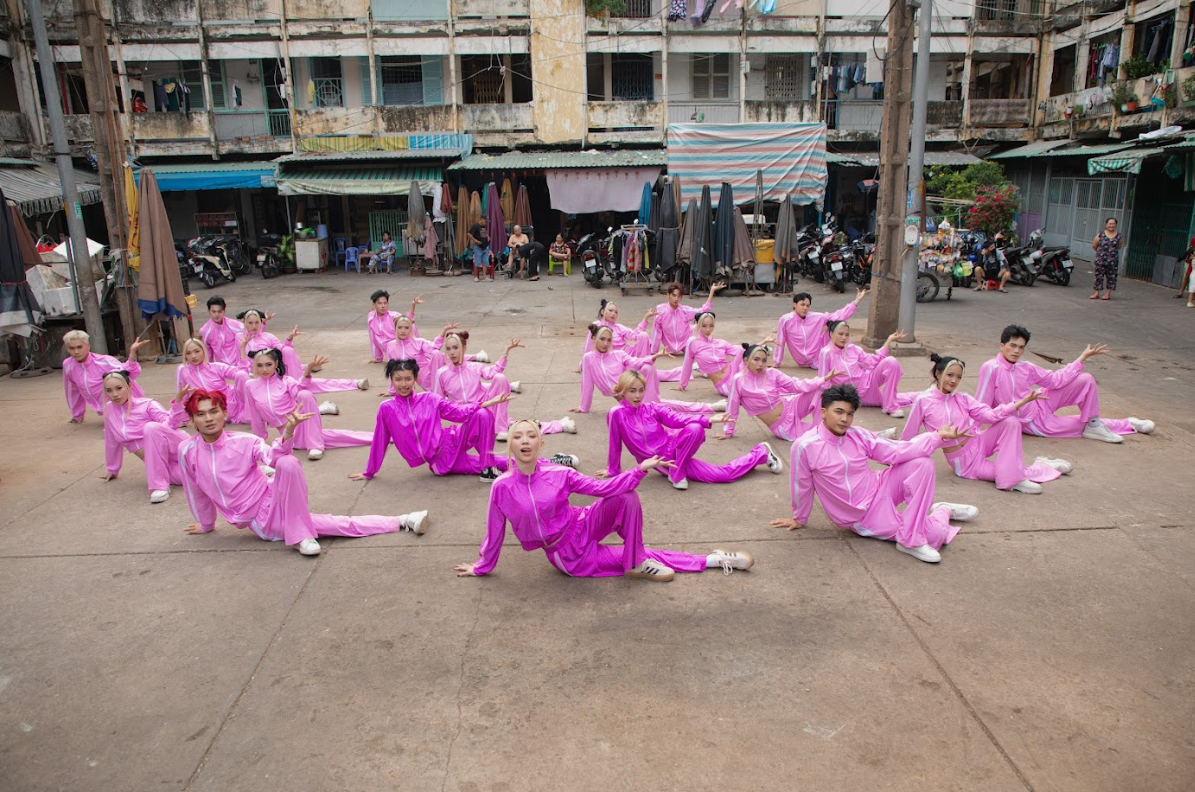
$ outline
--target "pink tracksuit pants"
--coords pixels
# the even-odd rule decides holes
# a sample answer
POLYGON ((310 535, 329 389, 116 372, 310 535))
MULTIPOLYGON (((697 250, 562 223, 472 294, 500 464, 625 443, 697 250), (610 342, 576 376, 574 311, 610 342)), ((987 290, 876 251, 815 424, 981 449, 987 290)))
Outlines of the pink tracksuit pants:
POLYGON ((785 395, 783 399, 783 408, 781 414, 770 428, 773 434, 780 439, 787 441, 795 441, 814 427, 814 417, 820 409, 821 392, 811 392, 810 393, 785 395))
POLYGON ((305 390, 300 392, 296 400, 299 412, 312 414, 311 418, 297 426, 295 430, 294 441, 294 448, 312 450, 321 450, 371 445, 372 439, 372 432, 330 429, 324 427, 315 399, 310 391, 305 390))
POLYGON ((874 368, 864 374, 860 381, 854 383, 859 393, 861 406, 880 407, 887 414, 912 404, 915 393, 902 394, 897 391, 903 372, 898 361, 891 357, 883 357, 874 368))
POLYGON ((960 450, 945 455, 951 468, 958 477, 975 480, 995 481, 997 488, 1006 490, 1025 480, 1041 483, 1057 479, 1061 474, 1051 466, 1038 462, 1026 467, 1023 460, 1021 425, 1016 417, 1008 417, 981 431, 960 450))
POLYGON ((159 423, 149 423, 145 425, 142 446, 143 457, 149 491, 169 491, 172 484, 182 486, 182 479, 178 451, 180 444, 190 437, 184 432, 159 423))
POLYGON ((463 423, 446 426, 443 431, 441 444, 434 458, 429 461, 429 467, 433 474, 440 476, 458 474, 477 475, 486 467, 495 466, 502 470, 507 468, 507 458, 497 456, 492 452, 495 437, 494 417, 489 410, 479 410, 463 423))
POLYGON ((673 461, 675 466, 670 470, 664 471, 674 483, 686 478, 697 482, 714 483, 730 483, 743 477, 755 467, 767 461, 767 449, 761 444, 756 446, 749 452, 724 465, 710 463, 695 458, 695 454, 705 440, 705 430, 700 424, 688 424, 672 437, 667 448, 661 451, 660 456, 673 461))
MULTIPOLYGON (((1056 438, 1080 437, 1089 419, 1100 415, 1098 387, 1092 374, 1082 372, 1068 385, 1061 388, 1047 391, 1047 400, 1032 402, 1021 410, 1026 419, 1021 422, 1024 433, 1045 437, 1056 438), (1054 413, 1062 408, 1076 405, 1080 407, 1080 415, 1059 416, 1054 413)), ((1112 432, 1122 435, 1134 434, 1135 431, 1126 419, 1102 419, 1105 426, 1112 432)))
POLYGON ((950 524, 950 511, 946 506, 930 512, 935 492, 936 477, 933 459, 922 457, 891 466, 881 473, 878 489, 863 516, 851 529, 860 535, 897 542, 906 547, 917 547, 928 544, 937 549, 950 542, 960 529, 950 524), (896 508, 902 503, 906 504, 903 513, 896 508))
POLYGON ((706 556, 644 547, 642 538, 643 516, 640 502, 635 491, 603 498, 588 506, 574 510, 572 529, 553 547, 544 550, 554 567, 572 577, 594 577, 621 576, 647 559, 652 559, 678 572, 700 572, 706 568, 706 556), (615 533, 623 540, 622 546, 600 544, 601 540, 615 533))

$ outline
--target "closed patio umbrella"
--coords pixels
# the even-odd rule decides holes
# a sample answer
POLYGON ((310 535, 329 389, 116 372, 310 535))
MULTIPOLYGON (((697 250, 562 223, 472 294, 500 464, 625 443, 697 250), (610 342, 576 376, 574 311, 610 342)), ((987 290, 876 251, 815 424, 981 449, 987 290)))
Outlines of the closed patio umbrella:
POLYGON ((514 209, 513 222, 521 226, 533 226, 533 220, 529 203, 529 197, 526 185, 520 185, 519 187, 514 209))
MULTIPOLYGON (((712 241, 712 222, 711 193, 709 185, 704 185, 696 214, 691 219, 693 223, 692 238, 691 266, 694 279, 708 279, 713 276, 712 241)), ((691 218, 686 218, 687 224, 691 218)))
POLYGON ((472 222, 470 212, 470 205, 469 194, 466 188, 462 185, 458 193, 458 199, 456 209, 456 223, 455 252, 458 254, 468 250, 467 232, 472 222))
POLYGON ((138 202, 140 223, 141 263, 138 287, 138 306, 143 316, 148 318, 160 313, 170 317, 187 317, 190 326, 191 320, 175 251, 172 231, 155 175, 150 169, 143 168, 140 173, 138 202))
POLYGON ((650 182, 645 182, 642 190, 641 201, 637 216, 637 223, 644 225, 648 224, 653 196, 650 182))
POLYGON ((753 241, 740 209, 736 205, 733 209, 733 235, 732 254, 730 263, 731 267, 737 269, 754 267, 755 259, 753 241))
POLYGON ((690 199, 688 206, 681 219, 680 243, 676 252, 676 263, 682 266, 691 264, 692 260, 693 240, 693 230, 696 226, 694 221, 698 210, 696 199, 690 199))
POLYGON ((733 192, 729 183, 723 182, 721 188, 717 211, 714 220, 712 258, 714 271, 721 275, 727 275, 732 265, 734 238, 734 224, 733 215, 734 205, 733 192))
MULTIPOLYGON (((412 180, 410 184, 410 190, 408 196, 408 213, 407 234, 412 241, 421 236, 423 228, 423 217, 426 211, 424 200, 418 181, 412 180)), ((408 255, 414 251, 403 251, 408 255)))
POLYGON ((500 195, 499 201, 504 218, 512 218, 514 214, 514 204, 515 196, 511 182, 509 178, 504 178, 501 184, 500 195))
MULTIPOLYGON (((15 227, 12 211, 4 211, 0 217, 0 337, 7 334, 29 337, 40 323, 42 318, 42 311, 26 280, 24 257, 18 235, 20 230, 15 227)), ((0 190, 0 203, 7 207, 7 201, 0 190)), ((15 220, 23 224, 24 220, 15 220)))
POLYGON ((443 250, 445 262, 448 269, 453 267, 458 254, 461 249, 457 245, 457 232, 454 227, 453 215, 451 213, 446 216, 444 223, 443 236, 443 250))
POLYGON ((7 209, 12 219, 14 231, 17 238, 18 246, 21 252, 21 260, 26 267, 43 263, 37 249, 36 243, 31 234, 18 207, 15 203, 9 203, 7 209))
POLYGON ((777 263, 786 264, 796 257, 797 253, 795 235, 793 210, 791 202, 791 196, 786 195, 779 208, 775 234, 775 241, 774 256, 777 263))
POLYGON ((136 270, 140 269, 140 235, 138 201, 138 190, 131 165, 125 164, 124 170, 128 231, 126 260, 130 268, 136 270))
POLYGON ((488 189, 486 217, 492 252, 496 258, 502 253, 505 248, 507 237, 505 226, 505 217, 503 213, 497 186, 491 182, 488 189))
POLYGON ((481 194, 477 191, 473 191, 469 203, 469 226, 478 222, 483 215, 481 194))
POLYGON ((677 264, 677 249, 680 244, 680 231, 674 193, 670 186, 665 185, 658 204, 655 252, 652 259, 653 266, 659 272, 666 272, 677 264))
POLYGON ((423 258, 429 261, 435 261, 437 257, 437 249, 439 240, 432 221, 431 215, 425 212, 424 216, 423 233, 424 241, 422 250, 423 258))

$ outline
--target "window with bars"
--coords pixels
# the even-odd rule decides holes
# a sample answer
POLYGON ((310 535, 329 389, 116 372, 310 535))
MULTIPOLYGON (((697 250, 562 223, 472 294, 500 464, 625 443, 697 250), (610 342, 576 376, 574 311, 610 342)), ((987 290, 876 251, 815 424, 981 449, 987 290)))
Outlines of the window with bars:
POLYGON ((978 19, 986 21, 1013 21, 1017 14, 1017 0, 977 0, 978 19))
POLYGON ((654 99, 654 68, 652 56, 632 54, 611 54, 611 97, 613 101, 650 101, 654 99))
POLYGON ((730 99, 730 54, 693 54, 691 72, 692 84, 692 99, 699 100, 730 99))
POLYGON ((201 111, 206 109, 204 96, 201 65, 199 61, 179 61, 178 66, 179 77, 191 91, 186 95, 188 111, 201 111))
POLYGON ((530 58, 527 54, 496 56, 462 56, 461 63, 463 98, 465 104, 505 104, 508 89, 511 103, 529 103, 533 96, 533 85, 530 58))
POLYGON ((310 74, 314 87, 313 107, 344 107, 344 86, 341 62, 339 58, 318 57, 310 59, 310 74))
POLYGON ((424 97, 423 86, 423 68, 422 59, 417 56, 380 57, 379 65, 382 93, 382 105, 416 105, 423 104, 424 97))
POLYGON ((767 55, 765 62, 765 99, 791 102, 807 100, 809 96, 809 85, 805 77, 805 62, 808 56, 798 55, 767 55))

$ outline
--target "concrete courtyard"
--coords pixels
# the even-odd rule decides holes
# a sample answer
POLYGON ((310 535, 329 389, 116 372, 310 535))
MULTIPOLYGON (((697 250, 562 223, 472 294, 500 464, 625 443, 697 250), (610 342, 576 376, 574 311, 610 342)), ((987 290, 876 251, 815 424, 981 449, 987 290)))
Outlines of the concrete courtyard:
MULTIPOLYGON (((346 477, 363 469, 367 449, 333 450, 306 468, 313 511, 365 515, 431 509, 429 532, 323 542, 325 553, 312 559, 221 523, 214 535, 188 536, 190 515, 180 488, 164 505, 149 505, 141 461, 126 455, 122 477, 105 484, 102 423, 69 424, 59 373, 33 380, 0 379, 0 790, 511 790, 893 790, 1183 792, 1195 788, 1195 314, 1158 287, 1124 280, 1112 303, 1088 301, 1089 272, 1067 289, 1048 283, 918 306, 918 339, 968 361, 967 392, 1010 321, 1030 327, 1033 350, 1072 360, 1087 342, 1108 342, 1114 354, 1092 360, 1106 417, 1152 417, 1158 431, 1114 446, 1092 441, 1025 439, 1026 455, 1071 458, 1078 469, 1033 497, 955 478, 937 456, 939 498, 976 504, 980 510, 934 567, 829 525, 819 506, 803 532, 777 531, 767 521, 790 515, 788 479, 760 469, 739 483, 674 490, 655 476, 640 486, 648 544, 702 552, 725 546, 755 554, 752 571, 679 576, 672 583, 569 579, 510 539, 493 576, 456 578, 451 566, 476 559, 489 490, 481 481, 407 469, 393 450, 377 479, 361 484, 346 477)), ((593 290, 577 275, 529 283, 327 273, 219 286, 233 312, 254 306, 278 312, 273 332, 300 325, 299 353, 331 356, 325 376, 372 377, 373 390, 331 395, 342 409, 330 427, 372 429, 381 367, 368 364, 365 319, 370 291, 385 286, 397 311, 422 292, 417 324, 428 338, 453 319, 495 358, 512 336, 528 346, 513 353, 507 375, 524 383, 511 415, 557 419, 577 403, 582 335, 603 297, 620 300, 623 323, 634 325, 659 297, 593 290)), ((718 335, 734 342, 762 338, 789 307, 789 297, 717 297, 718 335)), ((549 449, 578 453, 587 474, 604 465, 606 399, 598 395, 576 434, 549 437, 549 449)), ((757 420, 744 419, 734 440, 706 443, 702 457, 723 462, 772 435, 757 420)), ((173 393, 174 367, 144 364, 143 386, 165 403, 173 393)), ((929 385, 927 359, 902 358, 904 391, 929 385)), ((815 309, 837 308, 849 299, 810 283, 815 309)), ((873 430, 900 423, 865 407, 858 421, 873 430)), ((697 379, 686 398, 716 400, 711 384, 697 379)), ((866 302, 853 325, 859 339, 866 323, 866 302)))

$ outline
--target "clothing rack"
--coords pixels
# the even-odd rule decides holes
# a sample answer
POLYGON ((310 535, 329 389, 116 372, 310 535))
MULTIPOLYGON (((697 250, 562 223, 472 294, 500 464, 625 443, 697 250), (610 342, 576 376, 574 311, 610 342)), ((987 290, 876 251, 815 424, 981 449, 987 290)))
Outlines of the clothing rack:
MULTIPOLYGON (((649 293, 655 290, 651 280, 651 273, 645 266, 640 266, 633 270, 628 269, 624 272, 620 285, 621 292, 625 297, 630 289, 639 289, 649 293)), ((648 226, 640 223, 620 224, 620 231, 625 234, 633 234, 644 233, 648 231, 648 226)), ((648 254, 646 243, 642 254, 645 258, 648 254)))

